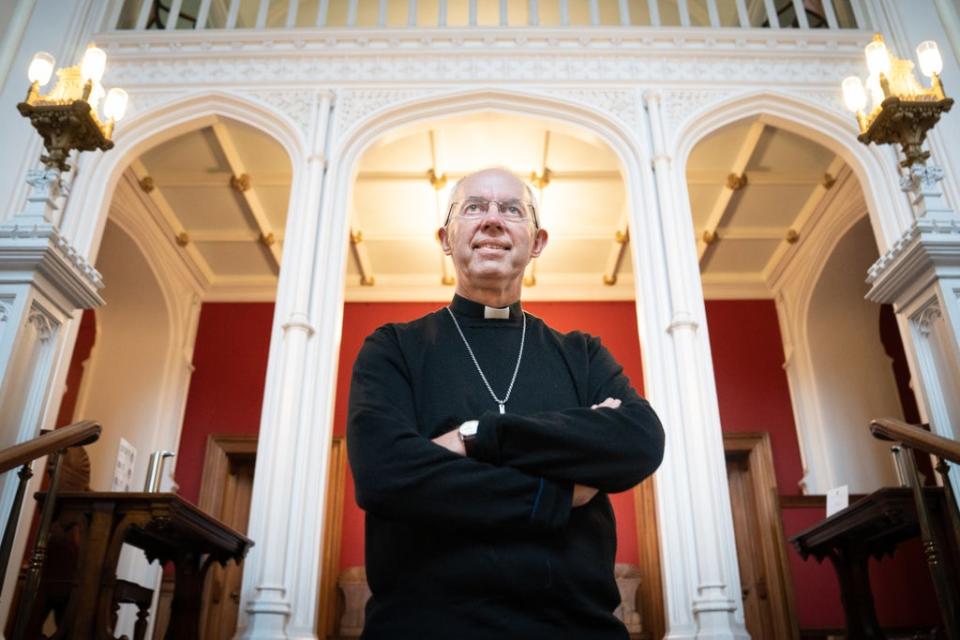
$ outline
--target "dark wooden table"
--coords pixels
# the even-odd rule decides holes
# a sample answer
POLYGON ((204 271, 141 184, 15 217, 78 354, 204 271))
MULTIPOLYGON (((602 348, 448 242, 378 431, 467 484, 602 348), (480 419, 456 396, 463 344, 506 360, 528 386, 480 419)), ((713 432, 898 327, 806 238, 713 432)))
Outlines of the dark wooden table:
MULTIPOLYGON (((199 624, 204 577, 211 562, 241 561, 252 545, 252 541, 178 496, 169 493, 91 492, 59 493, 51 536, 50 552, 75 561, 75 567, 45 567, 41 590, 34 608, 49 611, 56 598, 61 598, 56 637, 87 639, 114 638, 115 606, 124 582, 117 579, 116 568, 123 543, 141 548, 149 561, 172 562, 175 567, 175 584, 167 640, 200 637, 199 624)), ((42 502, 45 494, 37 494, 37 500, 42 502)))
MULTIPOLYGON (((880 558, 892 554, 897 545, 920 534, 912 489, 889 486, 866 496, 814 526, 801 532, 790 539, 803 558, 813 557, 820 561, 829 557, 838 577, 846 624, 847 640, 876 640, 885 638, 877 619, 869 578, 868 567, 870 557, 880 558)), ((944 491, 939 487, 924 488, 925 501, 936 523, 935 532, 940 548, 948 551, 943 559, 952 575, 957 576, 958 563, 948 530, 947 507, 944 491)))

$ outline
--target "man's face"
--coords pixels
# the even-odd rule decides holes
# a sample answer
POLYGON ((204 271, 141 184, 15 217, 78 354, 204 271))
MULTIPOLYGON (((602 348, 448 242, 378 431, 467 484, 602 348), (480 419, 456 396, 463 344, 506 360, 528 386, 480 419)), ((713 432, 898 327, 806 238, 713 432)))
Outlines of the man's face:
MULTIPOLYGON (((529 261, 540 254, 547 242, 547 232, 542 229, 536 229, 532 219, 514 220, 501 214, 497 205, 493 204, 477 217, 462 217, 455 211, 448 225, 440 230, 439 235, 444 252, 452 257, 457 272, 459 284, 467 291, 474 287, 506 287, 519 282, 529 261)), ((527 194, 523 184, 514 175, 502 170, 488 170, 467 177, 460 183, 455 200, 461 202, 476 199, 506 203, 527 200, 527 194)))

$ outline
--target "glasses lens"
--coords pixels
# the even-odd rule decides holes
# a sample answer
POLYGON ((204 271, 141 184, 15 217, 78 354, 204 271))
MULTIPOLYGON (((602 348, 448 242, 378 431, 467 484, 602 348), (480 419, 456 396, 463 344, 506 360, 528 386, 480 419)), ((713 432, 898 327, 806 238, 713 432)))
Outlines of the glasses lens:
POLYGON ((514 221, 525 220, 529 215, 528 208, 526 204, 521 201, 510 201, 504 202, 481 200, 483 199, 468 199, 461 204, 459 211, 460 216, 468 218, 476 218, 484 216, 489 210, 490 204, 496 204, 500 214, 504 219, 514 221))

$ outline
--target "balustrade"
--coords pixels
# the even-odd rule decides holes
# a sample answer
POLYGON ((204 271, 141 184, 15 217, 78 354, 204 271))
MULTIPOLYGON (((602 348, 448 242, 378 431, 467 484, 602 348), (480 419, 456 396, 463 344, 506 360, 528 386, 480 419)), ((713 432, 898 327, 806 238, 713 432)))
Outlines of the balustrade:
POLYGON ((677 27, 684 28, 856 29, 866 27, 858 0, 218 0, 114 0, 104 31, 285 29, 304 28, 529 28, 677 27))

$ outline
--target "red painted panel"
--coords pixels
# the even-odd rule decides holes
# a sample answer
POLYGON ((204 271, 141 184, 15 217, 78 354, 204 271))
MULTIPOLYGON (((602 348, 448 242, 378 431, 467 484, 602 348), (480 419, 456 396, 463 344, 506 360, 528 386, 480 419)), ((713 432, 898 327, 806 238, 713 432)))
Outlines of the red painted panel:
POLYGON ((201 310, 193 359, 194 368, 189 389, 175 471, 180 494, 195 503, 198 498, 207 438, 211 434, 258 434, 274 307, 273 303, 204 303, 201 310))
MULTIPOLYGON (((72 423, 81 382, 84 371, 83 364, 89 357, 96 339, 96 325, 95 310, 88 309, 83 311, 77 336, 66 379, 66 388, 60 406, 56 423, 57 427, 65 426, 72 423)), ((85 419, 82 415, 79 419, 85 419)))

